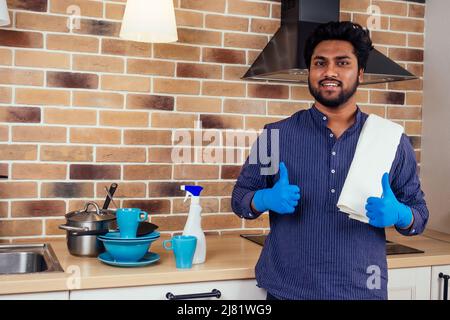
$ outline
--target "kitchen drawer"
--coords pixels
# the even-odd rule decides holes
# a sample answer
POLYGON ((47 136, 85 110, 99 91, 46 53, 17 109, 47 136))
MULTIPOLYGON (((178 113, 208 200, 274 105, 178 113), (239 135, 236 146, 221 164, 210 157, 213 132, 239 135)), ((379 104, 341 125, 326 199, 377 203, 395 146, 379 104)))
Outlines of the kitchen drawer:
POLYGON ((69 291, 63 291, 59 292, 48 292, 36 293, 22 294, 0 295, 0 300, 69 300, 69 291))
POLYGON ((388 272, 388 300, 430 300, 430 289, 431 267, 420 267, 418 268, 411 268, 389 269, 388 272))
MULTIPOLYGON (((136 287, 110 288, 106 289, 84 290, 76 290, 70 292, 70 300, 95 300, 99 299, 116 300, 121 300, 125 299, 134 300, 166 300, 166 294, 170 292, 175 295, 181 295, 210 292, 214 289, 220 290, 221 294, 220 300, 264 300, 266 297, 266 290, 257 287, 255 278, 247 280, 238 280, 216 281, 200 282, 176 284, 160 285, 136 287)), ((217 298, 206 298, 212 300, 217 300, 217 298)))
MULTIPOLYGON (((432 267, 431 278, 431 299, 434 300, 443 300, 444 286, 444 279, 440 278, 439 279, 439 274, 442 273, 446 275, 450 275, 450 265, 445 265, 441 266, 434 266, 432 267)), ((447 292, 448 297, 450 293, 450 292, 447 292)))

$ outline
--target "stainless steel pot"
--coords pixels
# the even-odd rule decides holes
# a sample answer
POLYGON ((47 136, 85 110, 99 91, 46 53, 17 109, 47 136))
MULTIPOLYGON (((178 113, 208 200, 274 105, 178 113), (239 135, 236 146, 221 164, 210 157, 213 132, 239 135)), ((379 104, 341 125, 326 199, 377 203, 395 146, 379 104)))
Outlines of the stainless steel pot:
POLYGON ((65 215, 66 219, 66 224, 58 226, 59 228, 67 231, 67 246, 70 253, 76 256, 81 256, 96 257, 105 250, 102 242, 97 239, 97 236, 117 229, 116 216, 114 211, 101 209, 99 207, 95 202, 88 202, 83 210, 71 212, 65 215), (95 210, 88 210, 92 206, 95 210))

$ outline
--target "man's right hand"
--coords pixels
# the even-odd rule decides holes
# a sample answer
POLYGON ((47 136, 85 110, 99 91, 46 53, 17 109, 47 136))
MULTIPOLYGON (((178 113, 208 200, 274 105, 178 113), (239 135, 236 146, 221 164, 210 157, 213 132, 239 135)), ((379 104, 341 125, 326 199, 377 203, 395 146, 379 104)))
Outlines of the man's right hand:
POLYGON ((262 212, 269 210, 282 214, 291 214, 294 212, 300 198, 300 188, 296 185, 289 185, 288 172, 284 162, 281 162, 279 167, 280 173, 280 177, 273 187, 268 189, 259 190, 254 194, 252 204, 257 211, 262 212))

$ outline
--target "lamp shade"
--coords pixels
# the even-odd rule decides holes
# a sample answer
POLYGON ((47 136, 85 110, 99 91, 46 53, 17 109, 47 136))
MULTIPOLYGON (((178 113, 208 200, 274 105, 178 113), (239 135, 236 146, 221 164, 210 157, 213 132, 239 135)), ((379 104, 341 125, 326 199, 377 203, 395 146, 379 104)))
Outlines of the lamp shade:
POLYGON ((175 14, 173 0, 128 0, 125 11, 120 33, 120 38, 135 41, 157 43, 166 43, 178 41, 175 14))
POLYGON ((10 24, 10 17, 8 11, 6 0, 0 0, 0 26, 5 26, 10 24))

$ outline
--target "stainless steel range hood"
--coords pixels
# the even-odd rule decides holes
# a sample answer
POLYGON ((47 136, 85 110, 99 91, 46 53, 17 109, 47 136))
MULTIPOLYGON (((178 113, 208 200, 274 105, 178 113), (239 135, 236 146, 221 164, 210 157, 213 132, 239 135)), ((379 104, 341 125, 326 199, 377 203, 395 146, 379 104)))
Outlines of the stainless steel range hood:
MULTIPOLYGON (((303 83, 308 83, 308 70, 303 57, 303 53, 306 40, 313 30, 320 24, 332 21, 339 21, 340 0, 281 0, 281 26, 250 68, 242 78, 252 80, 264 80, 303 83)), ((364 75, 364 84, 370 84, 409 80, 418 78, 374 48, 370 55, 364 75)))

